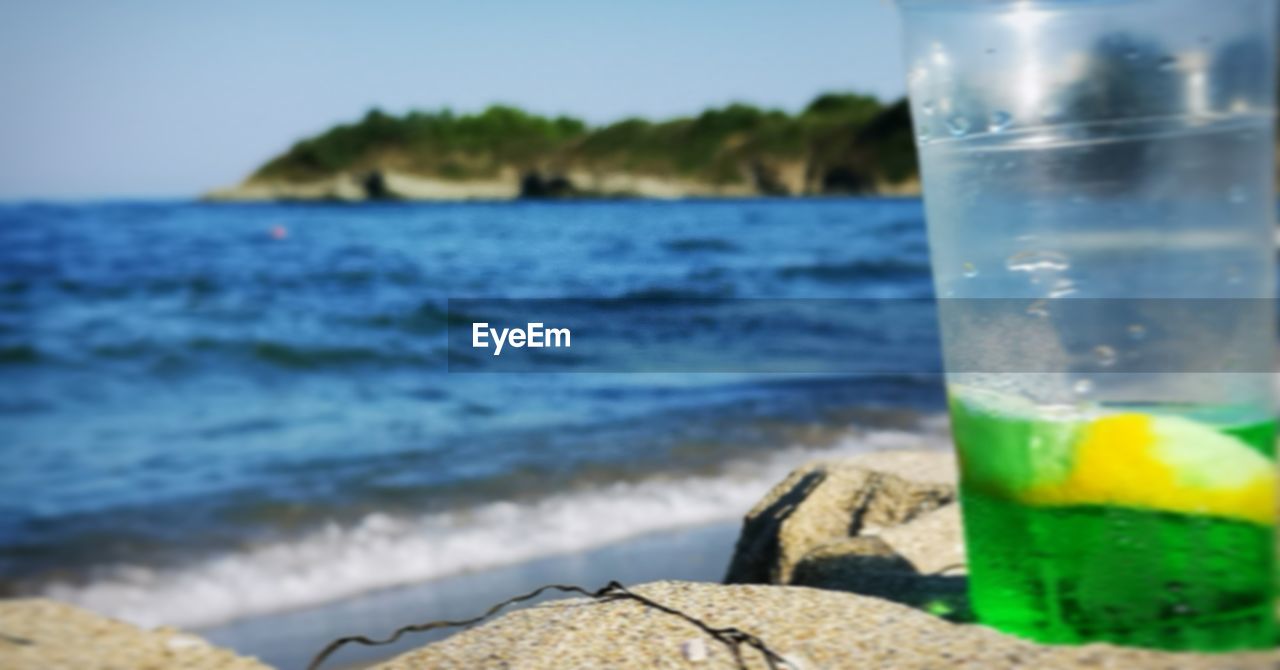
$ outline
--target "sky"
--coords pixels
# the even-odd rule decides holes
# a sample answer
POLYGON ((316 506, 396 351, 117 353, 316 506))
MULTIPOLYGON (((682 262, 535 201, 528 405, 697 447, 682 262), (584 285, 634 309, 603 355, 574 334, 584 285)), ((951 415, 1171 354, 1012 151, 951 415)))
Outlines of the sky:
POLYGON ((359 117, 373 105, 393 113, 446 106, 469 112, 499 101, 544 114, 567 113, 597 124, 635 115, 657 118, 688 114, 735 100, 796 111, 820 91, 855 90, 890 99, 904 94, 898 20, 890 0, 467 0, 339 2, 288 0, 205 3, 162 1, 0 0, 0 199, 187 197, 236 182, 297 140, 359 117))

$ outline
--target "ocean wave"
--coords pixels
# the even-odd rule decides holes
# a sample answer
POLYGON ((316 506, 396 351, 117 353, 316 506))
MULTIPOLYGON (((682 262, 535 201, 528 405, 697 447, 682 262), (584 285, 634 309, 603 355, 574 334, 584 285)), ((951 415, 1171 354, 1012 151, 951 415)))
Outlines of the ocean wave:
POLYGON ((398 356, 371 346, 345 345, 301 345, 277 341, 259 341, 252 344, 250 349, 254 358, 278 367, 302 370, 309 370, 380 364, 425 364, 428 360, 406 353, 398 356))
POLYGON ((895 233, 908 233, 918 237, 924 237, 920 234, 925 228, 925 220, 918 218, 901 218, 889 220, 878 227, 878 231, 882 234, 895 233))
POLYGON ((0 294, 15 295, 26 293, 32 285, 30 281, 21 278, 13 278, 15 279, 0 280, 0 294))
MULTIPOLYGON (((222 339, 207 337, 196 337, 187 341, 183 350, 174 352, 162 347, 164 351, 177 359, 195 353, 228 356, 244 356, 263 364, 282 369, 311 371, 373 366, 430 366, 440 362, 432 348, 425 345, 420 350, 404 346, 390 347, 371 342, 350 344, 311 342, 293 342, 280 339, 222 339)), ((143 347, 137 353, 148 353, 150 349, 143 347)))
POLYGON ((740 251, 739 247, 730 240, 712 237, 704 238, 682 238, 670 240, 663 243, 663 247, 669 251, 685 253, 704 252, 720 252, 724 253, 740 251))
POLYGON ((358 291, 374 286, 413 288, 427 286, 428 282, 422 271, 408 262, 381 262, 358 266, 339 263, 304 272, 276 268, 260 271, 248 276, 232 277, 212 272, 194 273, 179 269, 164 273, 165 267, 158 270, 74 275, 59 274, 56 267, 24 272, 18 277, 0 280, 0 295, 23 295, 44 287, 53 289, 67 297, 79 299, 114 300, 143 297, 185 296, 192 299, 207 298, 219 295, 240 296, 257 292, 294 292, 304 287, 322 287, 331 291, 358 291))
POLYGON ((846 262, 822 263, 786 266, 778 270, 778 275, 785 279, 811 279, 821 281, 846 281, 856 279, 894 279, 917 276, 928 277, 929 266, 926 261, 915 262, 907 260, 889 259, 881 260, 858 260, 846 262))
POLYGON ((624 292, 615 299, 619 301, 655 302, 705 301, 712 300, 724 300, 734 297, 734 291, 732 287, 727 285, 712 287, 676 287, 656 286, 644 287, 624 292))
POLYGON ((373 342, 339 343, 303 342, 247 337, 242 339, 196 336, 183 340, 170 341, 144 338, 126 338, 84 346, 81 353, 90 354, 86 357, 63 354, 46 355, 38 350, 18 347, 11 352, 0 346, 0 365, 7 363, 79 363, 94 359, 113 361, 143 361, 173 370, 209 363, 207 357, 238 359, 247 359, 272 368, 299 371, 317 371, 363 367, 392 366, 433 366, 443 361, 443 347, 441 343, 423 343, 419 346, 389 345, 373 342))
POLYGON ((199 297, 209 296, 228 289, 223 282, 213 276, 197 275, 149 276, 139 274, 123 276, 106 276, 60 277, 48 283, 66 296, 82 299, 123 299, 138 296, 156 297, 177 294, 199 297))
POLYGON ((432 334, 444 332, 450 327, 463 326, 469 327, 471 323, 489 320, 487 316, 467 313, 456 309, 450 310, 446 304, 427 301, 410 310, 380 313, 353 320, 356 324, 372 328, 398 330, 412 334, 432 334))
POLYGON ((852 433, 826 449, 791 447, 772 452, 769 458, 728 462, 713 475, 661 475, 553 495, 525 504, 497 501, 457 511, 413 517, 374 513, 347 527, 334 523, 295 540, 271 542, 168 569, 126 564, 100 569, 85 583, 55 582, 38 589, 38 593, 141 625, 209 626, 238 618, 321 604, 371 591, 587 549, 654 532, 737 519, 792 468, 807 459, 898 448, 947 448, 939 419, 927 421, 924 432, 881 430, 852 433))
POLYGON ((25 344, 0 345, 0 365, 12 365, 31 364, 39 362, 42 357, 42 353, 35 345, 25 344))

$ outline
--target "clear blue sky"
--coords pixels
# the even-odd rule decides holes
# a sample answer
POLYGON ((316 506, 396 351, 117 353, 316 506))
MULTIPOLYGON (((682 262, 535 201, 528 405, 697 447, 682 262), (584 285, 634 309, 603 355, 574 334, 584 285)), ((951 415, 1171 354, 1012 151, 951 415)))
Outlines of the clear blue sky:
POLYGON ((599 123, 634 114, 662 118, 736 100, 795 110, 824 90, 860 90, 891 99, 904 91, 897 22, 890 0, 540 0, 450 0, 406 2, 237 1, 229 2, 52 0, 39 2, 0 1, 0 198, 186 196, 240 180, 255 166, 301 138, 377 106, 392 112, 446 106, 470 111, 500 100, 543 113, 568 113, 599 123))

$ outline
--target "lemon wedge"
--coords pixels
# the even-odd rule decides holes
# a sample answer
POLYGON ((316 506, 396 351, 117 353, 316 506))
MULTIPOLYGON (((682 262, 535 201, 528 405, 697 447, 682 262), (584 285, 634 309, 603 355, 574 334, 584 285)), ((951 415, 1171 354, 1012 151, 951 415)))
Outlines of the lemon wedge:
POLYGON ((1275 464, 1240 440, 1198 423, 1179 417, 1126 413, 1100 417, 1084 425, 1074 446, 1070 467, 1061 479, 1039 483, 1023 489, 1018 496, 1025 503, 1043 505, 1109 505, 1152 509, 1182 513, 1236 518, 1270 525, 1276 521, 1275 464))

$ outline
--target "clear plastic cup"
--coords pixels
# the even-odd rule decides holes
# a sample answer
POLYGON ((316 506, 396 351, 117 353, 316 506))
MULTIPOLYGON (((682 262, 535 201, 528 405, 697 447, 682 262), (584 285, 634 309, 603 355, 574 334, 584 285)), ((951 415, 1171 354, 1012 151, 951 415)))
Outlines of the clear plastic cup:
POLYGON ((1048 642, 1108 641, 1154 647, 1207 650, 1274 646, 1275 409, 1271 374, 1275 351, 1274 0, 900 0, 905 26, 909 92, 920 157, 955 441, 959 456, 972 605, 979 620, 1007 631, 1048 642))

